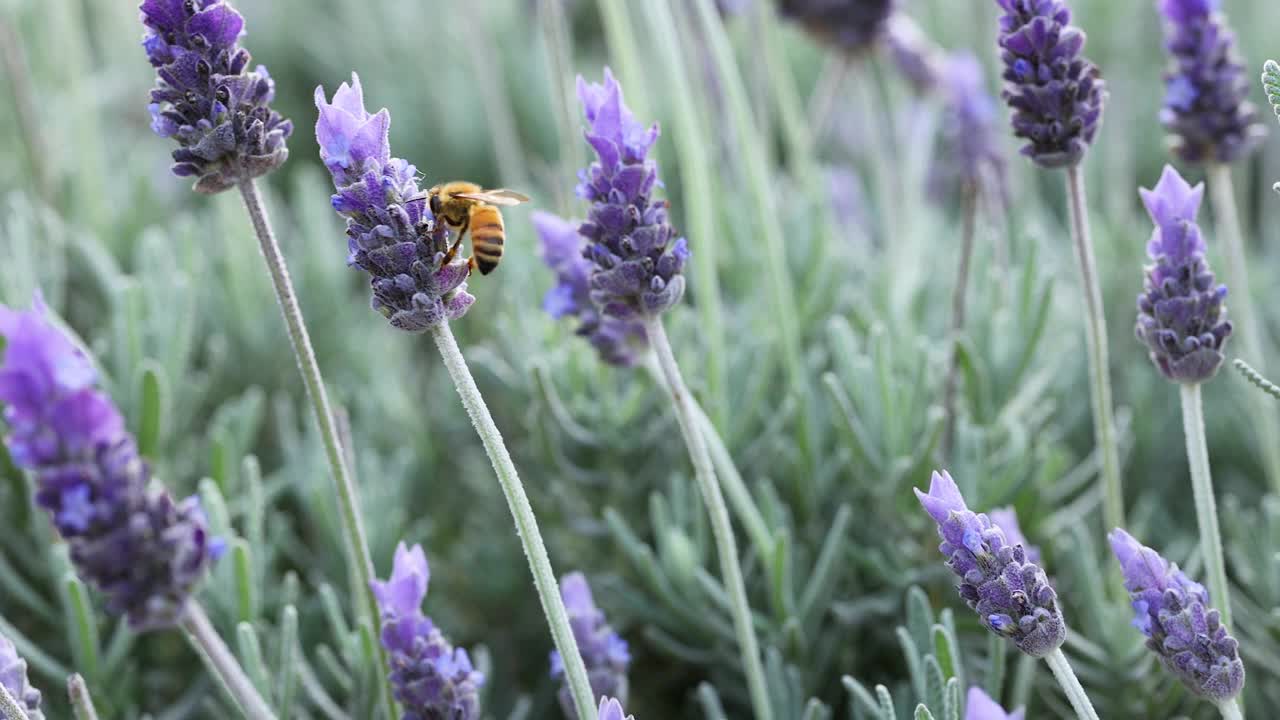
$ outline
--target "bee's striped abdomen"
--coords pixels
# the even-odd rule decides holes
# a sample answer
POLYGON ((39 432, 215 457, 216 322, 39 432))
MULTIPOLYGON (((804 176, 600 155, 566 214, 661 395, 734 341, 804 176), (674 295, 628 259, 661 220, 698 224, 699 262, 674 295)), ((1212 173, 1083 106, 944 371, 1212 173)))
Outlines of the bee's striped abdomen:
POLYGON ((473 254, 476 266, 482 274, 488 274, 496 268, 502 257, 505 238, 505 232, 502 216, 497 208, 489 205, 476 205, 471 213, 470 226, 473 254))

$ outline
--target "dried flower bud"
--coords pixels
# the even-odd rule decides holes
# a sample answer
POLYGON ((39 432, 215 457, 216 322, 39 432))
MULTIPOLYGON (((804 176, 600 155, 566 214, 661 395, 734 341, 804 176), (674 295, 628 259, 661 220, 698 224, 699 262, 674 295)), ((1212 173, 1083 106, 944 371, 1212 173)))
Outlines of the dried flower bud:
POLYGON ((0 683, 26 713, 30 720, 45 720, 41 708, 41 693, 32 687, 28 682, 26 662, 19 656, 13 643, 0 633, 0 683))
MULTIPOLYGON (((602 611, 596 606, 586 578, 580 573, 570 573, 560 580, 560 590, 579 651, 586 667, 593 696, 609 696, 626 700, 628 685, 626 673, 631 660, 628 645, 608 624, 602 611)), ((564 684, 559 693, 559 700, 564 713, 571 720, 577 716, 568 686, 564 684)), ((564 678, 563 661, 558 651, 552 651, 550 659, 552 679, 564 678)))

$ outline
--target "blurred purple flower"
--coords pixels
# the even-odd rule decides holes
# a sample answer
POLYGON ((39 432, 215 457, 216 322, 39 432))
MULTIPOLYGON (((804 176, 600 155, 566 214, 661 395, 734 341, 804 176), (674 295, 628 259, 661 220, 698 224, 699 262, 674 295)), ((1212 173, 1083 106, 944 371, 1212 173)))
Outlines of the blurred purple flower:
POLYGON ((888 20, 895 8, 898 0, 781 0, 779 7, 782 16, 800 23, 809 32, 822 41, 849 53, 861 53, 870 49, 883 38, 888 20))
POLYGON ((895 65, 918 94, 924 95, 933 92, 943 79, 944 52, 920 27, 911 17, 903 13, 893 13, 886 22, 885 38, 889 53, 895 65))
POLYGON ((1012 506, 991 510, 988 514, 992 523, 1003 531, 1009 543, 1015 545, 1021 545, 1024 549, 1028 562, 1039 565, 1041 561, 1041 555, 1038 547, 1029 543, 1021 532, 1016 512, 1012 506))
POLYGON ((935 185, 958 185, 985 189, 1001 199, 1004 195, 1006 162, 996 134, 997 116, 995 99, 987 90, 984 70, 976 57, 967 51, 949 55, 940 66, 941 77, 939 86, 945 102, 941 127, 942 149, 935 164, 935 175, 930 181, 935 185))
MULTIPOLYGON (((625 701, 628 688, 626 673, 631 660, 628 645, 607 622, 603 612, 595 605, 592 593, 584 575, 575 571, 561 578, 560 589, 579 651, 586 667, 592 692, 596 696, 618 697, 625 701)), ((564 684, 559 693, 559 701, 567 718, 577 718, 568 686, 564 684)), ((558 651, 552 650, 550 658, 552 679, 562 679, 564 675, 563 661, 558 651)))
POLYGON ((4 635, 0 633, 0 682, 28 716, 29 720, 45 720, 41 708, 41 693, 29 685, 26 663, 18 654, 14 644, 4 635))
POLYGON ((964 715, 964 720, 1023 720, 1025 713, 1025 709, 1019 709, 1012 713, 1007 713, 1001 705, 994 700, 981 688, 975 686, 969 688, 964 715))
POLYGON ((598 715, 597 720, 634 720, 634 716, 629 715, 625 715, 622 706, 618 700, 606 697, 602 697, 598 711, 598 715))

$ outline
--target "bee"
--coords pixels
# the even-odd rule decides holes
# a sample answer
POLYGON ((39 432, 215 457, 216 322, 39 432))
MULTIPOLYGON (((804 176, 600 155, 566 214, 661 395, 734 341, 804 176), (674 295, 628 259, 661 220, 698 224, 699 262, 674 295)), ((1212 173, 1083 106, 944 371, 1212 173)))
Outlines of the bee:
POLYGON ((498 206, 511 206, 530 201, 527 196, 511 190, 503 189, 486 190, 477 184, 465 181, 453 181, 434 186, 417 198, 427 198, 432 214, 455 233, 455 240, 448 250, 444 262, 448 263, 454 258, 464 235, 470 232, 473 254, 468 260, 469 268, 487 275, 497 267, 503 254, 505 235, 503 219, 498 206))

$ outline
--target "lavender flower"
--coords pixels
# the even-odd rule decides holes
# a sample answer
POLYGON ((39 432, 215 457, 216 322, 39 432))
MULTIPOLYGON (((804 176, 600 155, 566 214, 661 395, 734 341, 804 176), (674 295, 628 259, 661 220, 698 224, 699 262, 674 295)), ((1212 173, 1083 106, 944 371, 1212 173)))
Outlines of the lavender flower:
POLYGON ((58 533, 65 539, 80 575, 107 596, 108 611, 125 615, 134 630, 172 626, 181 620, 191 591, 223 549, 221 542, 208 536, 205 517, 195 497, 177 503, 161 488, 152 484, 150 470, 110 399, 96 387, 97 373, 91 362, 67 336, 50 324, 44 304, 37 297, 33 311, 19 313, 0 305, 0 334, 6 341, 0 373, 0 401, 5 404, 4 418, 10 431, 5 440, 14 463, 36 475, 36 502, 50 512, 58 533))
POLYGON ((1155 263, 1146 268, 1145 290, 1138 298, 1137 338, 1147 345, 1152 361, 1169 380, 1184 383, 1199 383, 1213 378, 1224 359, 1222 349, 1233 328, 1225 318, 1226 286, 1217 284, 1205 256, 1206 246, 1195 221, 1204 193, 1203 183, 1192 188, 1171 166, 1166 166, 1154 190, 1140 189, 1143 201, 1156 227, 1146 249, 1155 263))
POLYGON ((917 93, 924 95, 932 92, 943 80, 943 66, 946 61, 942 49, 930 39, 912 18, 902 13, 893 13, 886 22, 885 39, 890 56, 896 66, 917 93))
POLYGON ((274 97, 274 84, 263 65, 249 71, 250 54, 238 44, 243 31, 243 18, 223 0, 144 0, 140 6, 141 19, 148 31, 142 44, 159 78, 151 93, 152 129, 162 137, 174 137, 180 147, 172 153, 175 175, 196 177, 195 191, 214 194, 269 172, 284 163, 288 155, 286 144, 293 125, 268 106, 274 97))
POLYGON ((478 689, 484 684, 484 676, 473 668, 467 652, 461 648, 455 648, 420 610, 429 583, 429 569, 422 547, 416 544, 411 550, 402 541, 395 551, 392 574, 387 581, 372 581, 372 586, 383 620, 381 643, 389 653, 390 676, 395 698, 404 710, 400 720, 475 720, 480 717, 478 689))
POLYGON ((620 703, 617 699, 602 697, 598 711, 598 715, 597 720, 634 720, 634 716, 628 715, 624 716, 624 711, 620 703))
POLYGON ((887 22, 895 7, 897 0, 781 0, 779 7, 782 16, 800 23, 814 36, 839 49, 852 54, 862 53, 873 47, 884 35, 887 22))
POLYGON ((342 84, 327 103, 322 86, 315 89, 315 102, 319 112, 315 129, 321 157, 337 189, 330 202, 336 211, 347 219, 348 263, 371 275, 372 307, 386 317, 394 327, 413 333, 424 332, 437 324, 462 317, 476 298, 466 292, 467 262, 457 255, 448 264, 444 262, 450 237, 444 223, 436 224, 424 197, 419 197, 415 167, 403 159, 391 157, 388 137, 391 114, 385 108, 372 115, 365 109, 359 78, 353 72, 351 85, 342 84))
POLYGON ((689 255, 685 238, 676 238, 667 216, 667 203, 651 197, 658 180, 656 163, 646 156, 659 135, 657 124, 645 129, 634 117, 625 104, 620 86, 606 67, 603 86, 578 79, 578 94, 589 125, 584 135, 597 154, 597 160, 579 174, 578 195, 591 203, 587 219, 578 230, 590 243, 584 254, 593 264, 589 280, 590 297, 604 315, 626 320, 638 320, 658 314, 680 302, 686 284, 682 272, 689 255))
MULTIPOLYGON (((626 674, 631 658, 627 643, 607 623, 603 612, 595 605, 591 590, 584 575, 574 572, 561 578, 560 587, 575 639, 587 670, 593 695, 626 698, 628 686, 626 674)), ((563 685, 558 699, 567 718, 577 718, 568 687, 563 685)), ((558 651, 552 651, 550 658, 552 679, 562 679, 564 675, 563 661, 558 651)))
POLYGON ((959 593, 978 614, 983 625, 1014 642, 1020 650, 1034 657, 1043 657, 1058 648, 1065 639, 1066 628, 1055 593, 1042 569, 1028 560, 1024 547, 1010 543, 1002 529, 991 522, 987 515, 970 512, 950 474, 933 472, 928 494, 915 489, 916 496, 938 526, 938 533, 943 541, 939 548, 948 558, 947 564, 960 579, 959 593))
POLYGON ((968 692, 964 716, 965 720, 1023 720, 1025 713, 1025 709, 1019 709, 1012 713, 1007 713, 1001 705, 990 697, 985 691, 975 686, 970 688, 968 692))
POLYGON ((1166 96, 1160 119, 1170 136, 1171 150, 1181 158, 1192 163, 1231 163, 1252 152, 1265 135, 1255 107, 1247 101, 1249 86, 1245 65, 1236 50, 1235 36, 1226 25, 1226 19, 1219 10, 1219 0, 1160 0, 1160 9, 1167 21, 1167 49, 1171 55, 1170 68, 1165 76, 1166 96))
POLYGON ((1021 152, 1043 167, 1052 168, 1073 166, 1079 162, 1098 131, 1106 94, 1104 85, 1097 67, 1081 54, 1086 37, 1084 32, 1070 24, 1070 11, 1062 0, 996 0, 1005 13, 1001 18, 999 43, 1006 68, 1003 74, 1006 84, 1002 96, 1013 111, 1012 125, 1016 136, 1028 140, 1021 152))
POLYGON ((26 662, 19 656, 13 643, 0 633, 0 683, 19 704, 31 720, 43 720, 44 716, 40 708, 42 695, 28 683, 26 662))
POLYGON ((1011 506, 992 510, 988 514, 992 523, 1004 533, 1008 542, 1013 545, 1021 545, 1025 552, 1028 562, 1038 565, 1041 563, 1041 554, 1038 547, 1029 543, 1021 532, 1016 512, 1011 506))
POLYGON ((1114 529, 1109 537, 1113 552, 1120 563, 1135 614, 1133 624, 1147 636, 1147 647, 1158 655, 1163 665, 1194 693, 1216 701, 1230 700, 1240 693, 1245 679, 1244 668, 1238 653, 1238 643, 1221 623, 1219 611, 1209 608, 1208 592, 1152 549, 1144 546, 1122 529, 1114 529))
POLYGON ((982 66, 975 56, 967 52, 952 54, 940 66, 940 83, 945 93, 945 112, 942 124, 942 134, 946 157, 953 168, 948 174, 955 177, 963 184, 977 186, 987 177, 996 185, 996 189, 1002 189, 1005 161, 995 135, 996 115, 995 101, 987 90, 982 66))

